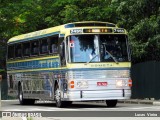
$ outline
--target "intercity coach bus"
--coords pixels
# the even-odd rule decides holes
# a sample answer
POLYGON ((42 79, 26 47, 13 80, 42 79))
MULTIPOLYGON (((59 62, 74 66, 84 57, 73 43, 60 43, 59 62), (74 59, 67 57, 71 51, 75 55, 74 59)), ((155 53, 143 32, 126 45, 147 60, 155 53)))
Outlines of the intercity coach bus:
POLYGON ((82 22, 78 22, 70 23, 58 26, 13 37, 8 42, 7 67, 8 91, 8 95, 13 96, 17 96, 19 100, 20 104, 24 105, 29 104, 34 104, 36 100, 48 100, 55 101, 57 107, 65 107, 69 105, 75 101, 105 101, 107 106, 111 107, 115 107, 118 99, 130 99, 131 91, 132 81, 130 77, 130 69, 131 65, 130 58, 130 52, 129 45, 127 37, 127 33, 125 29, 117 27, 117 25, 108 22, 90 21, 86 21, 82 22))

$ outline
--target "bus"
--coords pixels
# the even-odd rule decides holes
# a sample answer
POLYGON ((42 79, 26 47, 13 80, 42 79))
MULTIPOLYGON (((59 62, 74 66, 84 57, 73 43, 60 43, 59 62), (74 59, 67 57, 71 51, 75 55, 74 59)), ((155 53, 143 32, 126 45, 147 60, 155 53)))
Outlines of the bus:
POLYGON ((42 100, 55 101, 57 107, 66 107, 77 101, 105 101, 106 106, 113 107, 117 106, 117 100, 130 99, 131 95, 131 91, 132 81, 130 75, 131 60, 130 49, 128 41, 127 32, 124 28, 120 28, 115 24, 107 22, 93 21, 83 21, 81 22, 75 22, 57 26, 33 32, 16 36, 8 40, 7 47, 8 52, 7 57, 7 70, 8 92, 8 96, 13 96, 18 98, 21 105, 34 104, 38 100, 42 100))

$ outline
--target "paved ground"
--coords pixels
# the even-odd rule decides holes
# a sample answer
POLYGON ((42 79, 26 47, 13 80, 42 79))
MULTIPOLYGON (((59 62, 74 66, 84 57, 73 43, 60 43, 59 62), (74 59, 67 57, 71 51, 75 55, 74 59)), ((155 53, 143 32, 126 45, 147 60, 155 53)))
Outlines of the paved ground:
POLYGON ((155 111, 159 110, 160 112, 160 105, 158 101, 156 105, 154 102, 145 102, 144 101, 142 105, 141 103, 143 102, 134 102, 133 101, 129 103, 129 101, 120 101, 115 108, 108 108, 104 102, 72 102, 74 103, 70 106, 66 108, 57 108, 55 104, 56 103, 40 103, 30 106, 32 105, 23 106, 19 105, 19 104, 18 100, 9 101, 11 100, 8 101, 2 101, 2 111, 112 111, 110 110, 117 111, 133 111, 137 110, 144 111, 149 111, 147 110, 155 111), (138 104, 134 104, 136 103, 140 103, 138 104), (153 104, 154 103, 154 106, 153 104))
MULTIPOLYGON (((91 117, 86 117, 88 118, 84 117, 79 117, 75 118, 71 117, 66 118, 64 117, 57 117, 59 118, 53 117, 55 118, 51 117, 53 118, 49 117, 44 117, 46 118, 33 118, 29 120, 159 120, 160 118, 156 117, 158 118, 145 117, 141 118, 143 117, 118 117, 120 118, 112 117, 106 117, 108 118, 104 117, 99 118, 91 117)), ((13 118, 15 119, 11 118, 4 118, 1 120, 26 120, 28 119, 16 118, 17 119, 13 118)))
MULTIPOLYGON (((39 111, 43 112, 44 111, 48 111, 48 113, 53 110, 53 114, 55 113, 54 111, 59 111, 59 114, 61 114, 60 112, 66 111, 70 111, 74 114, 75 113, 71 111, 83 111, 81 112, 88 111, 92 111, 87 113, 91 114, 88 116, 90 117, 81 118, 83 117, 60 117, 62 116, 56 117, 48 117, 38 118, 32 117, 31 119, 24 117, 25 118, 19 117, 10 118, 8 117, 3 117, 3 120, 82 120, 89 120, 87 119, 96 120, 106 120, 106 117, 98 117, 90 118, 96 114, 93 112, 97 111, 96 115, 97 114, 105 111, 106 112, 113 111, 114 114, 114 110, 117 115, 116 110, 117 112, 128 111, 132 112, 135 111, 152 111, 152 113, 157 112, 155 111, 160 111, 160 106, 159 101, 139 100, 133 100, 119 101, 119 102, 115 108, 108 108, 104 102, 74 102, 72 106, 65 108, 57 108, 55 105, 55 103, 41 103, 30 106, 20 106, 17 100, 11 100, 13 101, 7 100, 9 101, 2 101, 2 111, 31 111, 29 112, 39 111)), ((133 118, 125 117, 121 117, 117 119, 120 120, 123 118, 123 120, 133 120, 133 118)), ((118 117, 107 117, 107 120, 114 120, 118 117)), ((136 117, 134 117, 134 119, 138 120, 142 120, 142 118, 136 117)), ((152 120, 159 120, 160 118, 156 117, 155 116, 152 120)), ((148 117, 144 119, 146 120, 150 120, 151 117, 148 117)), ((80 114, 79 112, 79 116, 81 116, 80 114)), ((157 113, 160 114, 160 112, 157 113)))
POLYGON ((119 103, 125 103, 138 104, 147 104, 156 105, 160 105, 160 100, 152 100, 144 99, 146 100, 136 99, 131 99, 129 100, 119 100, 119 103))

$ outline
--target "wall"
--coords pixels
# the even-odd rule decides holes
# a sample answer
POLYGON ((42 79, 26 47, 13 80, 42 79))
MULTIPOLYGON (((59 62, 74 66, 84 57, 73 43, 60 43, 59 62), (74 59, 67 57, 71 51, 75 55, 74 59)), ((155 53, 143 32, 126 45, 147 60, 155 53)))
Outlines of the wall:
POLYGON ((140 63, 133 65, 132 64, 131 72, 131 76, 133 81, 132 94, 132 98, 141 99, 147 98, 151 98, 160 99, 160 62, 153 61, 149 61, 149 62, 140 63))

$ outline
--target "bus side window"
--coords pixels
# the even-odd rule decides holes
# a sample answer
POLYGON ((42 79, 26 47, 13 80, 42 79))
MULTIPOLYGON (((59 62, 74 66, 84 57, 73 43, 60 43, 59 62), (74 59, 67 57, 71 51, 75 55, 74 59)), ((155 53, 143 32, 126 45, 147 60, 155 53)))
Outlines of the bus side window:
POLYGON ((58 37, 57 36, 49 38, 50 42, 50 53, 58 53, 58 37))
POLYGON ((37 40, 32 42, 31 43, 31 55, 38 55, 39 53, 39 41, 37 40))
POLYGON ((25 42, 27 43, 23 43, 23 56, 28 57, 26 56, 30 56, 30 42, 25 42))
POLYGON ((14 45, 9 45, 8 48, 8 59, 13 59, 14 57, 14 52, 15 48, 14 45))
POLYGON ((40 40, 40 54, 45 54, 49 53, 48 46, 48 42, 47 38, 45 39, 40 40))
POLYGON ((16 44, 15 47, 15 57, 19 58, 22 57, 22 44, 16 44))

